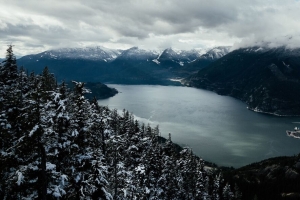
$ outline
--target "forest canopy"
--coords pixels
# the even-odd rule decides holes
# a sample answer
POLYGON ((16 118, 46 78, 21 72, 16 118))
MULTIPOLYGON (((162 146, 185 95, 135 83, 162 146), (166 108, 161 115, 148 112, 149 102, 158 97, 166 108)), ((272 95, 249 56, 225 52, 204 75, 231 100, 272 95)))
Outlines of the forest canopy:
POLYGON ((237 188, 225 183, 221 175, 206 167, 203 160, 193 154, 192 149, 186 148, 179 152, 175 148, 170 136, 163 144, 159 138, 159 128, 139 123, 126 109, 120 114, 115 110, 111 110, 98 104, 96 99, 90 101, 83 96, 87 91, 84 83, 73 81, 73 89, 69 89, 65 83, 58 84, 46 66, 41 74, 26 73, 24 69, 18 68, 11 44, 7 50, 6 57, 0 67, 0 178, 0 199, 7 199, 148 199, 241 199, 241 194, 237 188))

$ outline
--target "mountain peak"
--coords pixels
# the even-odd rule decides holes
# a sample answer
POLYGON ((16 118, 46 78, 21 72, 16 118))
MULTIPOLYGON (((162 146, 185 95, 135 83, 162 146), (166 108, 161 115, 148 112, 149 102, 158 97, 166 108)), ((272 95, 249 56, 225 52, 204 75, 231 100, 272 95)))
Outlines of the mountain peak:
POLYGON ((145 60, 149 59, 151 60, 157 57, 158 55, 158 53, 154 51, 147 50, 141 49, 138 47, 133 47, 123 51, 121 55, 120 54, 119 59, 130 59, 145 60))
POLYGON ((230 52, 231 47, 229 46, 217 46, 219 47, 215 47, 211 49, 206 53, 202 55, 201 54, 201 58, 209 59, 214 60, 216 60, 222 57, 230 52))

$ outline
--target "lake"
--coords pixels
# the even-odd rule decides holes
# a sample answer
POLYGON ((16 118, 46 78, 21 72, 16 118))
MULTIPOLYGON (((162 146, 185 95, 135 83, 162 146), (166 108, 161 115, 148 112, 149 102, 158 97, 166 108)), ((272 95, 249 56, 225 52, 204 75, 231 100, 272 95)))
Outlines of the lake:
POLYGON ((159 125, 162 136, 167 138, 170 132, 172 136, 172 141, 182 146, 187 146, 191 147, 194 153, 205 160, 224 166, 240 167, 251 163, 260 161, 267 158, 279 156, 290 156, 300 153, 300 140, 286 136, 285 131, 299 125, 300 117, 281 117, 258 113, 248 110, 246 104, 233 98, 225 96, 221 96, 209 91, 194 88, 186 87, 147 85, 121 85, 109 84, 108 86, 116 88, 120 93, 111 98, 98 101, 100 105, 108 106, 109 108, 121 110, 125 109, 134 114, 135 118, 146 124, 149 123, 152 127, 159 125))

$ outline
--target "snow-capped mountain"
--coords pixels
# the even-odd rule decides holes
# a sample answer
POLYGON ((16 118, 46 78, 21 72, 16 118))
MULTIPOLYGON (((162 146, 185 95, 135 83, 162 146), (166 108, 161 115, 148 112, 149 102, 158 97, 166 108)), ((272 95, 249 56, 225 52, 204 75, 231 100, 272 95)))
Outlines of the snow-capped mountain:
POLYGON ((245 53, 260 54, 268 52, 271 52, 277 54, 275 55, 279 55, 280 58, 284 58, 293 56, 300 57, 300 48, 289 48, 285 46, 275 48, 264 46, 253 46, 255 47, 242 48, 238 50, 245 53))
POLYGON ((207 52, 207 49, 193 49, 191 50, 184 50, 180 52, 180 54, 182 57, 186 57, 187 58, 189 62, 193 62, 194 61, 201 56, 207 52))
POLYGON ((97 46, 97 47, 76 48, 65 48, 46 51, 39 54, 33 55, 30 56, 37 60, 42 58, 51 59, 77 59, 90 60, 99 61, 101 60, 107 62, 112 61, 118 57, 122 52, 122 50, 115 50, 97 46))
POLYGON ((208 51, 204 54, 200 56, 201 59, 205 59, 216 60, 222 57, 230 52, 231 47, 229 46, 218 46, 220 47, 216 47, 208 51))
POLYGON ((225 46, 219 46, 221 47, 216 47, 212 49, 204 50, 203 50, 199 53, 200 57, 199 55, 196 59, 184 66, 185 68, 185 70, 192 72, 196 72, 199 70, 208 66, 213 62, 221 58, 230 52, 231 47, 225 46))
POLYGON ((175 50, 171 48, 167 48, 169 49, 165 49, 153 62, 157 62, 155 63, 159 64, 162 62, 170 62, 168 63, 172 65, 172 63, 177 64, 181 66, 183 66, 187 64, 192 62, 198 58, 204 53, 202 49, 183 50, 175 50))
POLYGON ((132 48, 125 50, 118 56, 118 59, 122 59, 129 60, 127 59, 134 60, 151 60, 156 58, 159 54, 159 52, 148 50, 141 49, 137 47, 132 47, 132 48))
POLYGON ((158 80, 182 77, 186 77, 202 68, 225 54, 229 48, 216 48, 209 51, 208 52, 202 49, 182 50, 177 50, 169 48, 162 51, 146 50, 135 47, 125 50, 115 50, 102 47, 88 47, 86 48, 66 48, 50 50, 34 55, 28 55, 18 59, 18 64, 25 67, 28 70, 37 73, 41 73, 44 66, 46 66, 62 80, 78 80, 85 81, 98 80, 103 82, 126 83, 158 83, 158 80), (204 55, 200 64, 196 62, 199 59, 204 55))

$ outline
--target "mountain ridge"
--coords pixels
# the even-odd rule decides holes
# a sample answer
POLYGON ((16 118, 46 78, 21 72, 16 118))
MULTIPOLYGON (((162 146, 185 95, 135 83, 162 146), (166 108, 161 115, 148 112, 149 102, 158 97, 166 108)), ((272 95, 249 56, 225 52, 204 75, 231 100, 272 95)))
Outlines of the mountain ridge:
POLYGON ((191 62, 196 60, 196 58, 201 56, 201 50, 186 50, 176 51, 171 48, 169 48, 161 52, 153 50, 146 50, 135 47, 130 48, 126 50, 114 50, 101 47, 87 48, 68 48, 52 50, 32 55, 24 56, 18 60, 18 64, 30 71, 34 71, 39 74, 42 71, 43 67, 48 66, 50 70, 54 72, 59 80, 64 80, 68 81, 74 79, 84 81, 117 83, 132 84, 161 84, 165 85, 176 84, 169 79, 181 77, 179 78, 184 78, 198 70, 198 66, 188 67, 191 62))

